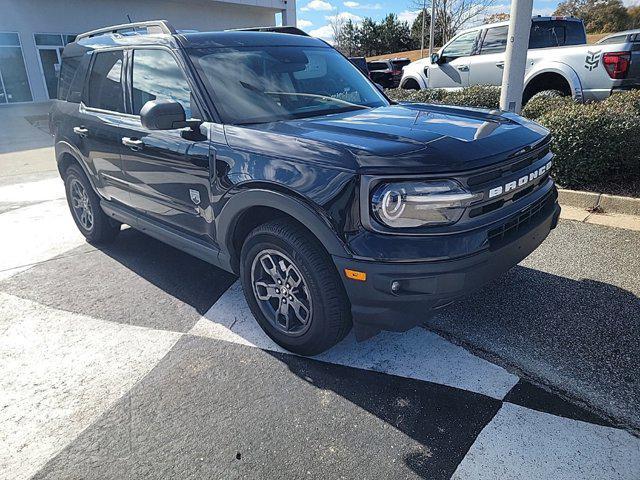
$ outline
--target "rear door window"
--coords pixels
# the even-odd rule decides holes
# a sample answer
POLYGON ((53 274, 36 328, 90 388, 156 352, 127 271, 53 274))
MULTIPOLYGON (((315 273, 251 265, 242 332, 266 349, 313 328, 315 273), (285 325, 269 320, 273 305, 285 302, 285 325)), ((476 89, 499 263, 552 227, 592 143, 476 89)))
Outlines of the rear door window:
POLYGON ((95 53, 95 58, 89 78, 88 89, 85 101, 87 106, 99 109, 121 113, 125 113, 124 99, 122 83, 123 51, 121 50, 110 51, 95 53))
POLYGON ((508 31, 508 26, 497 27, 489 28, 487 31, 483 41, 480 53, 483 54, 502 53, 506 50, 508 31))
POLYGON ((368 67, 370 71, 377 71, 388 70, 389 66, 387 62, 368 62, 368 67))

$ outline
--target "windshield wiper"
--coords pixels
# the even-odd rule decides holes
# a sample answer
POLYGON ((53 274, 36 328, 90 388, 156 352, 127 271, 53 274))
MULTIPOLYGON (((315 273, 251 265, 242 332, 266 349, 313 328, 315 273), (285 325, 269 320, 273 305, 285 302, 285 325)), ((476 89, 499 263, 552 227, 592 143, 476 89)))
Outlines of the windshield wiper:
POLYGON ((272 95, 281 95, 296 96, 316 98, 323 100, 326 100, 344 105, 361 109, 366 109, 371 108, 367 106, 354 103, 339 99, 334 97, 316 94, 305 93, 291 92, 263 92, 272 95))

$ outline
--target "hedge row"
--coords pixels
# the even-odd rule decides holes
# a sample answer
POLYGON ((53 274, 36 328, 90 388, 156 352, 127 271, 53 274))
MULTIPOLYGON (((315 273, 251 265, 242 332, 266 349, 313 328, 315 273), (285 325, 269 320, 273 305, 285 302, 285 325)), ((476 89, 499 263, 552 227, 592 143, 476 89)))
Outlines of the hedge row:
MULTIPOLYGON (((547 127, 553 134, 552 148, 555 154, 554 176, 560 185, 567 188, 601 191, 626 195, 640 196, 640 90, 613 95, 603 102, 580 104, 567 97, 535 97, 524 107, 522 115, 547 127)), ((498 108, 500 91, 498 87, 475 86, 454 92, 436 90, 420 91, 390 90, 386 93, 395 100, 488 108, 493 109, 498 108)))

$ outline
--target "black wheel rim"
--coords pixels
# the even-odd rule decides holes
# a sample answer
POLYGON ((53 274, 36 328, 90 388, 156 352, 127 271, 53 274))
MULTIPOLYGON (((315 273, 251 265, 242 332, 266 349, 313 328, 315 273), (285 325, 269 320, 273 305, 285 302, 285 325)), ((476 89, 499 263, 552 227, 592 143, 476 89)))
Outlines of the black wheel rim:
POLYGON ((79 180, 72 178, 70 185, 70 191, 72 207, 74 215, 82 227, 88 231, 92 230, 93 224, 93 213, 88 195, 85 188, 79 180))
POLYGON ((306 282, 299 269, 289 257, 283 253, 272 249, 266 249, 259 252, 254 258, 251 269, 251 279, 254 296, 262 312, 272 326, 282 333, 289 336, 299 336, 305 333, 310 327, 312 320, 312 301, 306 282))

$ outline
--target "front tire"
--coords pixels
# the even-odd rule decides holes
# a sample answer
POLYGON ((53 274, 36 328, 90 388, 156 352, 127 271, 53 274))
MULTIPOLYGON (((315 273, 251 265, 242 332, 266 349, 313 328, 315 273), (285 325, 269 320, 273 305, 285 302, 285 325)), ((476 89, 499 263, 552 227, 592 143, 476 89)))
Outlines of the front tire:
POLYGON ((78 165, 71 165, 65 170, 64 179, 67 202, 75 223, 80 231, 89 243, 110 243, 115 239, 120 230, 120 224, 110 219, 102 210, 99 198, 93 189, 83 170, 78 165))
POLYGON ((245 296, 252 312, 258 323, 268 336, 282 347, 297 354, 310 356, 318 354, 330 348, 344 338, 351 328, 350 305, 334 264, 317 239, 301 226, 290 220, 277 220, 258 226, 249 234, 242 248, 240 263, 241 280, 245 296))

